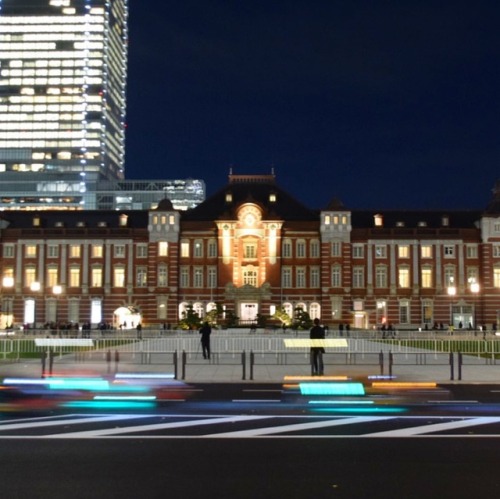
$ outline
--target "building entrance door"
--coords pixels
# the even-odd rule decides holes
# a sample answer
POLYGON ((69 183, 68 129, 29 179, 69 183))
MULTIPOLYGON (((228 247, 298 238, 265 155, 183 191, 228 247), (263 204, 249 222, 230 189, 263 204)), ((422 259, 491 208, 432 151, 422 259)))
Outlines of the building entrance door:
POLYGON ((240 322, 246 323, 258 320, 257 319, 258 309, 258 303, 254 302, 244 302, 240 304, 240 322))

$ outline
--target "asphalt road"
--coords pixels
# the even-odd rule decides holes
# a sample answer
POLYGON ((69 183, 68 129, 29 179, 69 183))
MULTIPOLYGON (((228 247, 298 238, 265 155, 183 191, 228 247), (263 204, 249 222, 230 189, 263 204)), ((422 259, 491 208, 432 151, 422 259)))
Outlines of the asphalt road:
POLYGON ((498 467, 500 460, 500 396, 495 385, 457 385, 440 387, 438 391, 419 390, 410 395, 376 394, 339 404, 309 404, 315 397, 302 397, 294 391, 284 391, 280 385, 230 385, 193 385, 190 397, 163 402, 156 409, 108 411, 98 410, 72 411, 66 409, 27 413, 4 413, 0 422, 0 481, 2 497, 11 498, 208 498, 439 498, 495 497, 500 495, 498 467))

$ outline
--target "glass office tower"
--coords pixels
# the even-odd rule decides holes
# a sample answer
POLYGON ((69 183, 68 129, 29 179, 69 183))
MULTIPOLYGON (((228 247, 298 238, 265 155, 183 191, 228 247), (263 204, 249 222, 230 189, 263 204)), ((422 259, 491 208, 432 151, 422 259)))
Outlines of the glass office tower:
POLYGON ((30 178, 30 173, 60 182, 69 181, 63 189, 78 192, 85 190, 85 179, 106 180, 119 180, 124 178, 125 127, 127 58, 127 28, 128 6, 127 0, 0 0, 0 178, 30 178))

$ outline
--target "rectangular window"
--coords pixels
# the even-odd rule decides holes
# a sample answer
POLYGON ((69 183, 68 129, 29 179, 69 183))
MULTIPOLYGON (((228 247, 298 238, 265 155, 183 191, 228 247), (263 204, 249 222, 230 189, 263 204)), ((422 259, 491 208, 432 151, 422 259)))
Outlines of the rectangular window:
POLYGON ((494 244, 492 250, 493 248, 493 257, 497 257, 496 258, 500 257, 500 245, 494 244))
POLYGON ((332 267, 331 276, 331 283, 332 287, 336 287, 337 288, 341 287, 342 284, 341 279, 341 267, 340 265, 336 265, 332 267))
POLYGON ((158 243, 158 256, 168 256, 168 242, 167 242, 162 241, 158 243))
POLYGON ((147 267, 141 266, 136 268, 136 286, 139 287, 146 287, 147 285, 147 267))
POLYGON ((193 255, 195 258, 199 258, 203 257, 203 241, 201 240, 197 240, 194 242, 193 251, 193 255))
POLYGON ((80 258, 81 254, 81 245, 77 244, 71 244, 69 247, 69 254, 70 258, 80 258))
POLYGON ((409 302, 405 300, 399 303, 399 320, 400 324, 409 324, 410 322, 410 317, 409 302))
POLYGON ((291 241, 289 240, 285 240, 283 243, 283 257, 288 258, 290 258, 292 255, 292 248, 291 241))
POLYGON ((398 270, 398 283, 400 288, 409 288, 410 286, 410 275, 409 268, 405 267, 400 267, 398 270))
POLYGON ((428 245, 422 245, 421 248, 421 257, 424 258, 432 258, 432 246, 428 245))
POLYGON ((257 287, 258 283, 258 279, 257 272, 254 268, 243 269, 243 284, 252 286, 257 287))
POLYGON ((331 256, 338 257, 342 256, 341 255, 341 242, 339 241, 335 241, 331 243, 331 256))
POLYGON ((4 258, 13 258, 14 256, 14 245, 12 244, 6 244, 3 246, 3 250, 2 253, 4 258))
POLYGON ((48 267, 47 270, 47 286, 52 287, 53 287, 59 284, 58 273, 58 269, 55 267, 48 267))
POLYGON ((25 287, 29 287, 33 284, 32 283, 36 282, 36 268, 31 266, 25 268, 25 287))
POLYGON ((92 286, 95 287, 102 287, 103 274, 102 269, 101 267, 92 267, 91 274, 91 278, 92 286))
POLYGON ((493 269, 493 286, 496 288, 500 288, 500 267, 493 269))
POLYGON ((140 258, 146 258, 148 255, 148 245, 146 244, 138 244, 137 247, 137 257, 140 258))
POLYGON ((190 255, 189 246, 189 242, 185 241, 184 241, 182 242, 181 243, 181 257, 186 258, 188 258, 190 255))
POLYGON ((375 245, 375 257, 378 258, 386 258, 387 256, 387 246, 385 245, 375 245))
POLYGON ((37 251, 36 252, 37 248, 36 245, 32 244, 27 244, 25 247, 25 256, 29 258, 36 257, 37 251))
POLYGON ((422 311, 423 323, 429 325, 433 324, 433 305, 431 301, 427 300, 422 303, 422 311))
POLYGON ((168 267, 165 265, 159 265, 158 268, 158 278, 157 276, 158 282, 158 286, 160 287, 164 287, 168 286, 168 267))
POLYGON ((454 285, 455 281, 455 268, 453 267, 445 267, 444 270, 444 280, 445 286, 450 286, 454 285))
POLYGON ((306 256, 306 245, 305 241, 297 241, 296 247, 297 253, 297 258, 305 258, 306 256))
POLYGON ((216 288, 217 284, 217 271, 216 267, 209 267, 208 270, 208 288, 212 289, 216 288))
POLYGON ((189 285, 189 268, 187 267, 181 267, 180 270, 180 287, 187 288, 189 285))
POLYGON ((315 288, 319 288, 320 286, 320 269, 317 267, 312 267, 310 270, 310 287, 315 288))
POLYGON ((466 244, 466 257, 469 258, 477 258, 478 256, 478 249, 477 245, 472 245, 468 244, 467 246, 466 244))
POLYGON ((318 240, 314 240, 310 242, 310 248, 311 258, 319 258, 320 256, 320 244, 318 240))
POLYGON ((291 269, 289 268, 283 268, 282 271, 282 287, 286 288, 290 288, 292 287, 291 276, 291 269))
POLYGON ((296 287, 299 288, 304 288, 306 287, 305 270, 304 268, 300 267, 296 269, 296 287))
POLYGON ((410 249, 409 245, 398 245, 398 257, 401 258, 409 258, 410 254, 410 249))
POLYGON ((50 258, 58 258, 59 256, 59 246, 57 245, 48 245, 47 252, 47 256, 50 258))
POLYGON ((102 258, 103 256, 103 245, 96 244, 98 245, 92 245, 92 251, 91 249, 92 255, 92 257, 97 258, 102 258))
POLYGON ((378 265, 376 268, 375 275, 375 286, 378 288, 386 288, 387 286, 387 267, 378 265))
POLYGON ((80 268, 76 267, 71 267, 69 270, 69 286, 72 287, 79 287, 80 285, 80 268))
POLYGON ((365 288, 364 268, 362 267, 354 267, 353 270, 353 288, 365 288))
POLYGON ((244 246, 244 258, 247 259, 256 259, 257 257, 257 245, 254 243, 245 243, 244 246))
POLYGON ((114 287, 125 287, 125 268, 120 266, 118 267, 114 267, 113 271, 114 281, 114 287))
POLYGON ((193 287, 198 288, 202 288, 203 286, 203 271, 201 267, 195 267, 194 269, 193 282, 193 287))
POLYGON ((447 258, 453 258, 455 255, 455 245, 445 245, 443 249, 444 249, 444 257, 447 258))
POLYGON ((208 243, 208 256, 209 258, 213 258, 217 257, 217 242, 213 240, 210 240, 208 243))
POLYGON ((114 257, 118 258, 122 258, 125 257, 125 245, 117 244, 115 245, 114 246, 114 257))
POLYGON ((354 244, 352 248, 353 254, 353 258, 363 258, 364 256, 364 246, 360 244, 354 244))
POLYGON ((432 269, 426 267, 421 269, 421 284, 422 288, 431 288, 433 283, 432 276, 432 269))

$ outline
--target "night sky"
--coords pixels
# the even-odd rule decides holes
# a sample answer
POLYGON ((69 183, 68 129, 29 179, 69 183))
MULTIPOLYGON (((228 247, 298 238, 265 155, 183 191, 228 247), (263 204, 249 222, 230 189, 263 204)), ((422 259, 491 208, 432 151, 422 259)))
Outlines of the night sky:
POLYGON ((500 177, 500 1, 496 0, 343 0, 130 0, 126 179, 200 178, 206 182, 208 196, 225 185, 231 167, 234 174, 276 173, 278 184, 310 208, 324 208, 332 198, 338 198, 350 209, 483 209, 490 201, 495 183, 500 177))

